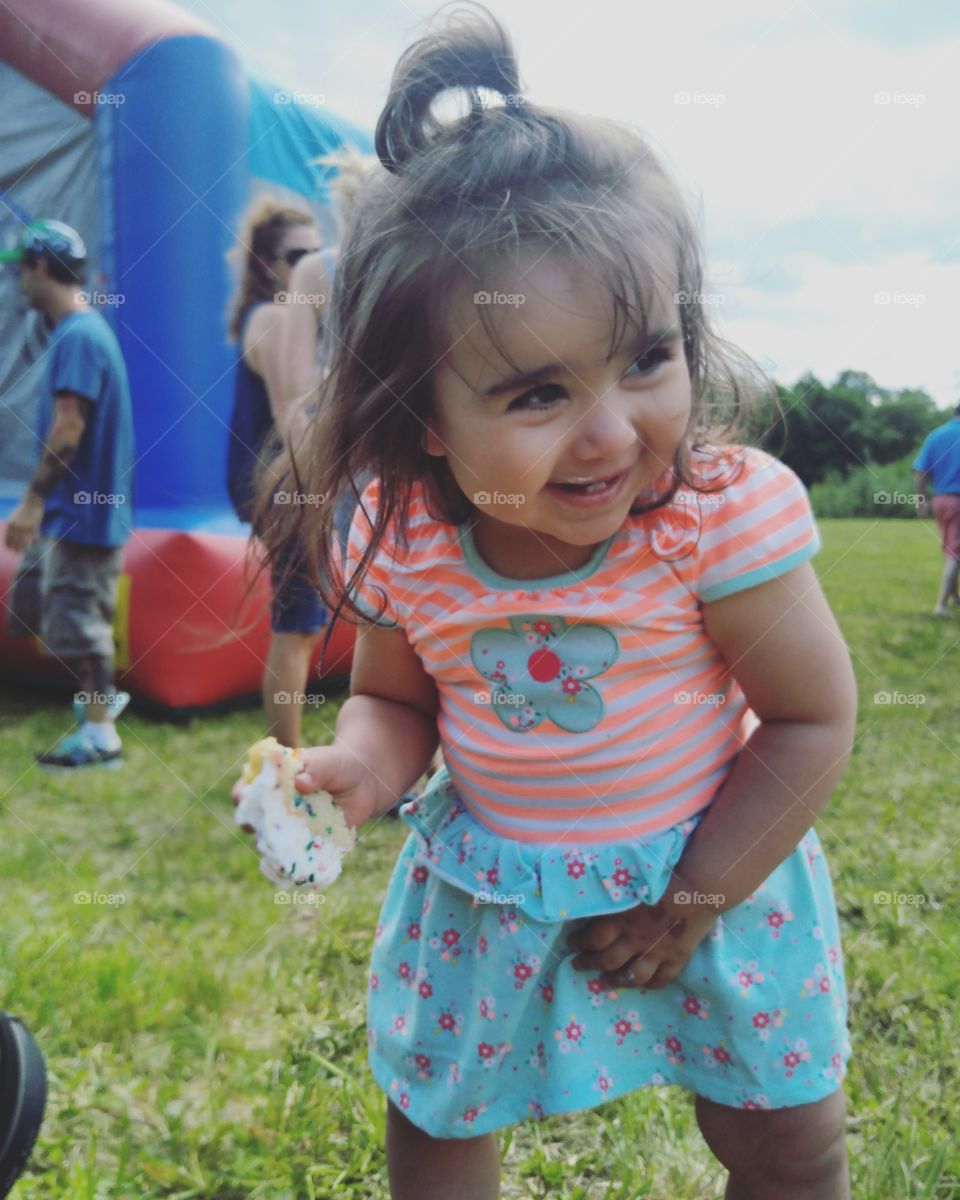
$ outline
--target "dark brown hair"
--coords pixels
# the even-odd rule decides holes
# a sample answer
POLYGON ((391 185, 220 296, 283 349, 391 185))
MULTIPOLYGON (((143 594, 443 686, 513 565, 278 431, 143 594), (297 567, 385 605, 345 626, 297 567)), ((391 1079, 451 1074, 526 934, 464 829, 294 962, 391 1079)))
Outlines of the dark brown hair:
POLYGON ((242 229, 238 242, 228 257, 240 262, 241 278, 231 301, 228 328, 230 341, 237 339, 245 315, 249 308, 259 300, 273 301, 276 293, 276 283, 272 268, 285 235, 293 227, 316 224, 314 217, 308 211, 282 203, 270 196, 263 196, 254 201, 244 216, 242 229))
MULTIPOLYGON (((454 290, 468 280, 477 290, 490 290, 492 271, 533 251, 558 250, 604 285, 613 304, 611 351, 634 324, 644 329, 655 293, 668 285, 674 293, 692 385, 693 408, 688 432, 677 453, 672 489, 644 508, 663 505, 680 485, 696 487, 690 475, 690 450, 722 443, 770 385, 751 358, 719 339, 707 322, 699 234, 679 191, 641 134, 615 122, 534 106, 522 98, 513 48, 503 27, 479 4, 460 5, 450 14, 441 9, 430 32, 401 55, 375 135, 377 153, 386 171, 373 176, 359 196, 342 244, 324 337, 328 374, 320 387, 317 414, 301 446, 288 446, 261 489, 259 527, 270 558, 281 561, 297 539, 308 548, 313 579, 331 608, 359 613, 336 570, 333 507, 363 473, 372 471, 382 489, 371 542, 348 586, 356 589, 391 520, 396 518, 403 547, 412 484, 423 482, 434 518, 459 525, 474 511, 442 458, 429 456, 420 443, 431 409, 431 367, 445 353, 443 316, 454 290), (430 105, 446 89, 462 89, 471 103, 467 114, 445 125, 430 105), (274 507, 271 496, 278 486, 325 497, 324 503, 274 507), (649 247, 666 248, 669 261, 661 261, 649 247)), ((485 305, 477 313, 498 348, 485 305)))

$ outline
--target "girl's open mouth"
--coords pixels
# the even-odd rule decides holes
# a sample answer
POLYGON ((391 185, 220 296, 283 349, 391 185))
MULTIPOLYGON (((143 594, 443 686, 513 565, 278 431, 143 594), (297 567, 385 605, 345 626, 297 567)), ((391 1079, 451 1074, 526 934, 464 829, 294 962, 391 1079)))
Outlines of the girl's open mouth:
POLYGON ((609 502, 618 496, 630 472, 625 471, 609 479, 587 484, 551 483, 547 485, 547 490, 553 495, 567 503, 580 507, 588 507, 599 506, 609 502))

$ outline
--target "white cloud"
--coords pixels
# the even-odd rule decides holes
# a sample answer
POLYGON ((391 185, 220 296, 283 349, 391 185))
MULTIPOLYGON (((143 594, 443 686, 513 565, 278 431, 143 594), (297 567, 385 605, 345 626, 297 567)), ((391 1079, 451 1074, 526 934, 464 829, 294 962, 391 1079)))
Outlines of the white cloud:
MULTIPOLYGON (((615 0, 485 0, 510 31, 531 100, 629 121, 647 132, 703 215, 710 271, 746 282, 736 327, 749 351, 776 360, 783 381, 810 368, 827 377, 846 366, 864 369, 885 386, 925 386, 942 406, 955 402, 952 331, 931 314, 939 303, 947 313, 958 282, 955 217, 960 185, 960 157, 954 132, 960 56, 960 20, 940 14, 937 39, 895 40, 904 15, 890 0, 803 0, 697 0, 688 4, 632 7, 615 0), (883 290, 926 290, 931 297, 915 330, 903 310, 880 316, 858 298, 883 290), (674 101, 676 92, 724 99, 722 103, 674 101), (878 91, 890 95, 890 103, 875 102, 878 91)), ((430 0, 365 0, 321 10, 295 0, 274 0, 267 24, 262 6, 243 0, 205 0, 201 15, 220 10, 278 82, 290 88, 323 92, 332 110, 373 129, 399 53, 423 31, 419 22, 439 7, 430 0)), ((916 21, 932 0, 915 0, 909 10, 916 21)))

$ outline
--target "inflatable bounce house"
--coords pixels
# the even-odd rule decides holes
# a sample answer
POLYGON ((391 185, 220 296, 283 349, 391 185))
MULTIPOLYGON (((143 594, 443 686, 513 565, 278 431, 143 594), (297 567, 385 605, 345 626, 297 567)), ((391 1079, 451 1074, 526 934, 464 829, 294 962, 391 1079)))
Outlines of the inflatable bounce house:
MULTIPOLYGON (((370 135, 278 86, 247 74, 230 45, 196 17, 162 0, 7 0, 0 7, 0 140, 0 231, 8 241, 32 218, 62 219, 82 233, 90 254, 87 288, 117 334, 128 366, 135 421, 134 535, 126 548, 115 630, 119 683, 149 705, 182 714, 258 693, 269 638, 268 589, 263 575, 243 611, 237 606, 249 579, 249 527, 239 524, 228 503, 225 474, 236 348, 227 342, 226 313, 235 282, 227 257, 249 202, 264 189, 312 208, 327 242, 336 228, 327 193, 330 171, 314 161, 347 142, 366 154, 373 150, 370 135)), ((0 269, 0 527, 22 494, 40 456, 33 415, 42 371, 46 327, 20 298, 15 270, 0 269)), ((66 670, 33 639, 7 639, 0 630, 0 673, 6 678, 67 681, 66 670)), ((348 676, 354 631, 338 620, 323 661, 324 683, 348 676)), ((0 538, 0 589, 7 594, 18 561, 0 538)))

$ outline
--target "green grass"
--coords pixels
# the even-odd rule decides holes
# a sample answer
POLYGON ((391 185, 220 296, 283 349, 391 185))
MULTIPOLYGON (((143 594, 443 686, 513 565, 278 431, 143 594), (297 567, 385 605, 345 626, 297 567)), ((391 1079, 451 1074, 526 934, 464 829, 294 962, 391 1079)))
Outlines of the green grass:
MULTIPOLYGON (((29 1023, 48 1057, 50 1092, 46 1123, 15 1200, 385 1198, 384 1100, 366 1065, 364 1018, 365 969, 381 897, 405 831, 388 820, 372 829, 321 907, 279 907, 258 871, 252 846, 235 828, 228 792, 246 746, 261 734, 257 710, 169 725, 131 714, 123 720, 127 767, 78 779, 44 775, 31 760, 64 729, 65 708, 8 690, 0 695, 0 879, 0 1001, 29 1023), (98 903, 78 903, 77 893, 97 894, 98 903)), ((960 677, 957 670, 960 617, 950 624, 930 618, 940 562, 929 522, 823 521, 825 546, 815 563, 852 651, 860 685, 859 734, 851 766, 817 827, 832 869, 844 935, 854 1050, 847 1085, 853 1195, 860 1200, 960 1197, 957 991, 960 980, 957 877, 960 677), (924 904, 879 904, 876 892, 923 895, 924 904), (924 704, 877 704, 879 692, 923 695, 924 704)), ((723 1196, 724 1173, 699 1138, 690 1097, 678 1089, 645 1089, 601 1108, 501 1131, 504 1197, 694 1200, 723 1196)), ((342 693, 306 715, 308 741, 322 743, 332 732, 342 693)))

